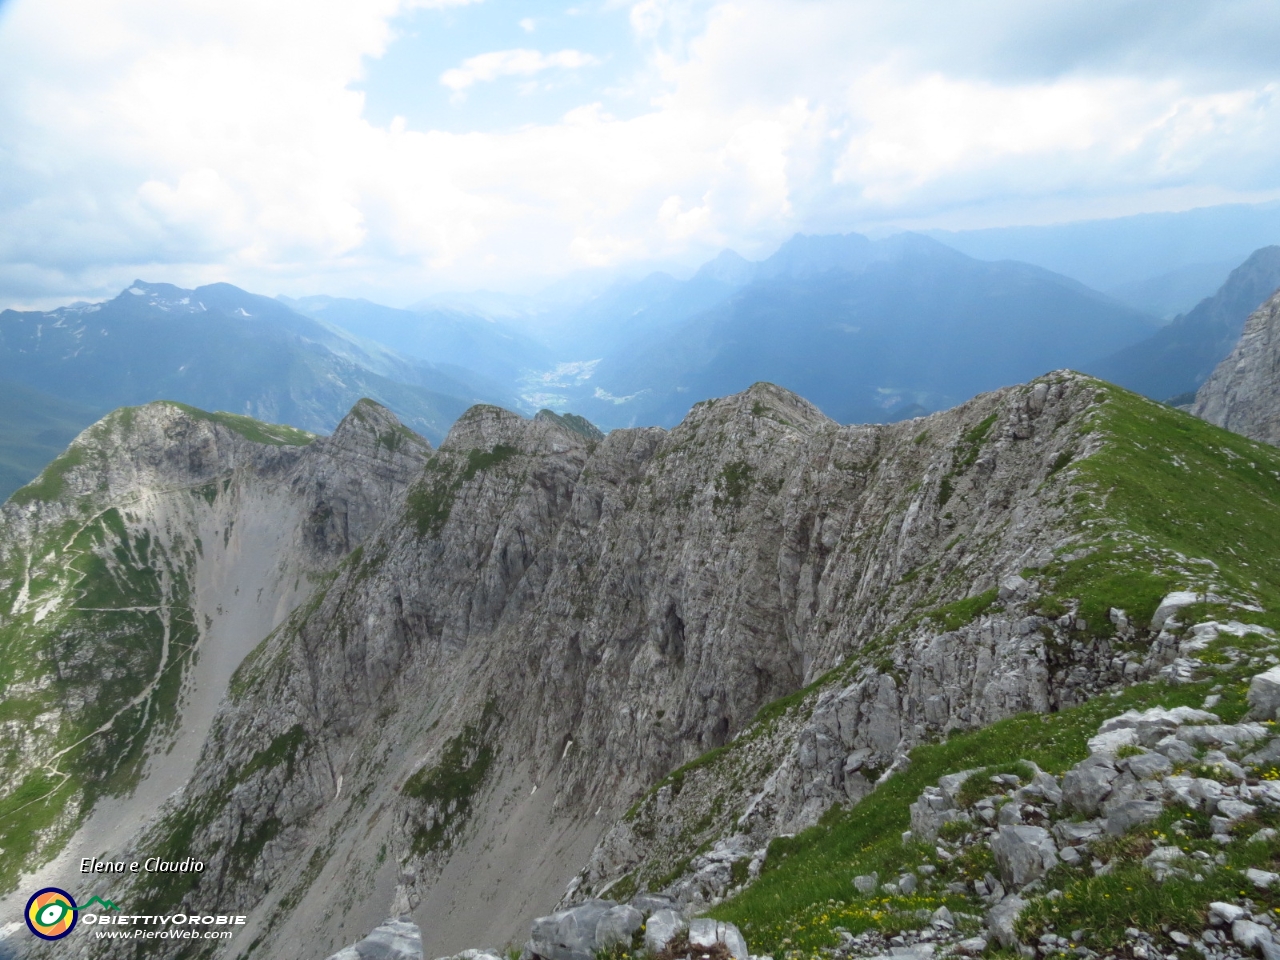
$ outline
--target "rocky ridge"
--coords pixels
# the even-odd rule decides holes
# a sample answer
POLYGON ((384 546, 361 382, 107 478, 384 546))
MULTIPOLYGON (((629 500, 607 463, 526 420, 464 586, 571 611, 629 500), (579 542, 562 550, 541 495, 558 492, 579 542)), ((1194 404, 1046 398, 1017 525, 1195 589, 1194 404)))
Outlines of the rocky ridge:
MULTIPOLYGON (((477 407, 459 421, 391 521, 243 667, 206 750, 201 773, 144 844, 153 847, 186 823, 190 846, 215 865, 184 896, 261 901, 251 949, 278 955, 341 944, 347 919, 367 931, 388 913, 412 916, 432 939, 429 950, 510 939, 547 889, 574 874, 606 827, 634 798, 675 766, 734 741, 764 705, 840 668, 849 672, 817 716, 854 745, 849 752, 816 727, 766 792, 765 783, 793 748, 784 735, 760 760, 755 848, 784 827, 809 822, 875 770, 885 772, 914 741, 1075 700, 1143 665, 1103 643, 1074 637, 1051 655, 1039 621, 1028 621, 1013 575, 1067 557, 1082 534, 1071 520, 1072 463, 1095 449, 1090 425, 1105 394, 1092 379, 1062 372, 929 418, 885 427, 841 427, 799 398, 768 385, 697 407, 677 430, 623 430, 594 441, 546 417, 527 421, 497 408, 477 407), (481 904, 487 871, 526 876, 532 863, 539 869, 481 904), (340 905, 324 919, 299 908, 300 900, 330 896, 340 905)), ((577 892, 604 889, 609 863, 577 892)))
POLYGON ((1273 296, 1249 317, 1238 343, 1198 390, 1192 412, 1207 421, 1254 439, 1275 445, 1280 444, 1280 310, 1280 294, 1273 296))
POLYGON ((4 774, 0 779, 0 881, 12 891, 20 871, 62 880, 83 839, 95 857, 128 840, 142 812, 152 811, 189 776, 231 673, 250 649, 313 591, 318 580, 368 535, 420 466, 428 447, 383 408, 364 400, 329 438, 163 402, 119 410, 84 432, 31 486, 19 491, 0 510, 0 623, 5 717, 0 729, 4 774), (59 850, 62 859, 41 868, 59 850))

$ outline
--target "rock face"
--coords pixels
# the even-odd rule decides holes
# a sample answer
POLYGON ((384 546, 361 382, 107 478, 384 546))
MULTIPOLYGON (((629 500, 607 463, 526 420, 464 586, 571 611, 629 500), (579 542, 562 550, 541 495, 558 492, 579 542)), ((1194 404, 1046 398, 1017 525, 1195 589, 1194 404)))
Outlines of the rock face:
POLYGON ((417 925, 403 919, 391 918, 376 928, 368 936, 352 946, 344 948, 331 956, 327 960, 423 960, 421 933, 417 925))
MULTIPOLYGON (((661 862, 661 829, 650 840, 620 830, 592 854, 601 835, 645 789, 674 768, 732 740, 764 705, 849 662, 847 678, 824 692, 814 710, 753 741, 740 797, 720 808, 714 826, 743 817, 742 843, 710 853, 687 887, 689 904, 704 903, 756 871, 768 838, 863 793, 915 742, 1017 713, 1076 701, 1123 676, 1112 652, 1030 613, 1034 589, 1014 575, 1047 562, 1079 536, 1069 519, 1070 461, 1093 449, 1085 419, 1100 397, 1095 380, 1065 373, 981 397, 944 415, 886 426, 839 426, 802 399, 769 385, 697 406, 676 430, 619 430, 599 441, 549 417, 530 421, 488 406, 464 415, 377 534, 239 670, 236 692, 216 720, 196 777, 136 847, 155 848, 182 828, 192 852, 210 865, 183 898, 193 904, 217 896, 257 905, 253 935, 277 958, 320 955, 345 941, 334 912, 311 912, 310 904, 337 899, 351 924, 406 912, 422 927, 431 955, 506 940, 589 860, 577 897, 606 896, 639 857, 661 862), (972 614, 914 623, 898 645, 853 668, 853 654, 924 606, 962 603, 972 614), (1046 632, 1065 631, 1053 657, 1046 653, 1046 632), (487 876, 512 877, 496 893, 487 876)), ((168 907, 166 890, 138 889, 137 895, 168 907)))
MULTIPOLYGON (((525 419, 493 407, 473 407, 386 510, 383 521, 345 540, 348 555, 239 667, 192 778, 132 843, 130 853, 180 848, 208 865, 186 888, 137 880, 116 895, 161 911, 234 901, 253 911, 247 936, 277 960, 326 955, 389 915, 412 917, 431 956, 519 938, 571 880, 563 905, 669 887, 667 909, 690 914, 759 874, 771 838, 814 823, 833 803, 854 801, 903 764, 912 745, 1023 712, 1081 703, 1102 689, 1158 670, 1183 647, 1172 633, 1137 656, 1132 645, 1089 634, 1074 610, 1041 609, 1041 571, 1075 552, 1085 536, 1073 513, 1076 467, 1105 441, 1093 430, 1106 389, 1088 377, 1060 372, 927 418, 885 426, 840 426, 795 395, 768 385, 697 406, 676 430, 617 430, 602 439, 561 417, 525 419)), ((572 953, 587 936, 574 922, 544 939, 572 953)), ((328 538, 347 528, 318 510, 328 538)), ((1031 784, 1041 799, 1061 789, 1050 780, 1031 784)))
POLYGON ((1275 445, 1280 444, 1280 306, 1280 295, 1273 296, 1249 317, 1240 340, 1229 356, 1221 362, 1197 393, 1193 413, 1210 422, 1257 440, 1275 445))
POLYGON ((247 654, 370 534, 421 467, 430 448, 379 405, 362 400, 327 439, 238 417, 160 403, 117 411, 88 430, 30 486, 19 491, 0 511, 0 651, 14 669, 4 677, 3 699, 14 714, 39 717, 35 723, 0 723, 0 801, 55 774, 63 779, 34 820, 7 818, 0 827, 0 893, 10 891, 18 871, 36 868, 62 847, 70 858, 119 851, 142 820, 188 779, 233 672, 247 654), (133 805, 99 805, 104 794, 132 795, 133 805))

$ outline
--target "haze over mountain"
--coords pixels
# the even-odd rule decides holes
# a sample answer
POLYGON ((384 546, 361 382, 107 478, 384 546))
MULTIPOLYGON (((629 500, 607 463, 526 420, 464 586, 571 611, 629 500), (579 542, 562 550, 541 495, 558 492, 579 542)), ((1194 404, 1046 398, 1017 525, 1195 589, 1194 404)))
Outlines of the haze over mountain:
POLYGON ((1158 321, 1070 279, 1024 263, 979 261, 922 235, 904 234, 878 241, 852 234, 820 237, 796 236, 765 261, 750 263, 729 253, 712 262, 686 283, 651 278, 648 287, 662 291, 656 305, 636 309, 633 335, 602 356, 581 351, 540 398, 540 403, 577 410, 603 426, 675 424, 692 402, 743 389, 756 380, 769 380, 807 396, 828 415, 841 422, 877 422, 950 406, 979 392, 1029 378, 1046 369, 1074 366, 1144 338, 1160 326, 1158 321), (648 314, 657 314, 646 326, 639 321, 648 314))
POLYGON ((925 233, 969 255, 985 259, 1018 259, 1059 272, 1102 291, 1120 291, 1153 278, 1189 271, 1202 274, 1210 285, 1181 309, 1186 310, 1218 287, 1209 268, 1216 263, 1241 262, 1255 249, 1280 242, 1280 201, 1257 204, 1227 204, 1200 207, 1190 210, 1058 223, 1040 226, 1013 226, 974 230, 929 230, 925 233))
POLYGON ((552 358, 547 346, 514 325, 479 312, 426 306, 414 309, 396 309, 365 300, 315 295, 296 299, 282 296, 276 298, 299 313, 332 324, 358 336, 377 342, 403 355, 466 368, 504 385, 507 390, 528 370, 546 366, 552 358))
POLYGON ((158 399, 174 399, 205 408, 254 415, 315 432, 330 432, 360 396, 376 397, 424 435, 439 439, 461 412, 476 401, 511 402, 511 395, 463 370, 403 357, 390 350, 294 312, 282 303, 222 283, 186 290, 168 284, 136 282, 114 299, 100 304, 78 304, 47 312, 0 312, 0 366, 4 376, 97 412, 158 399))
POLYGON ((1178 317, 1145 339, 1101 359, 1082 365, 1081 369, 1158 400, 1168 400, 1196 391, 1206 380, 1220 361, 1228 355, 1239 339, 1247 318, 1280 287, 1280 246, 1269 246, 1257 250, 1236 268, 1213 296, 1205 298, 1186 314, 1178 317))

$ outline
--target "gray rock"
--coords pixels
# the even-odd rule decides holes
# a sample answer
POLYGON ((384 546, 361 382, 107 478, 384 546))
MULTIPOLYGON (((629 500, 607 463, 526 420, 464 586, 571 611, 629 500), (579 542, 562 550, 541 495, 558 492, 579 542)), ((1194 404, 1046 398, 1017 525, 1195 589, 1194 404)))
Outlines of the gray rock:
POLYGON ((1109 834, 1120 835, 1127 832, 1137 826, 1154 820, 1159 817, 1163 810, 1163 805, 1157 801, 1129 800, 1112 809, 1106 819, 1106 829, 1109 834))
POLYGON ((1102 801, 1110 794, 1112 782, 1120 775, 1111 759, 1098 755, 1093 755, 1067 771, 1062 780, 1062 802, 1068 809, 1090 816, 1096 814, 1102 801))
POLYGON ((1246 878, 1257 887, 1261 889, 1270 889, 1280 878, 1280 874, 1268 871, 1265 871, 1254 868, 1248 868, 1245 872, 1246 878))
POLYGON ((1104 821, 1100 819, 1078 822, 1063 820, 1056 822, 1052 828, 1055 836, 1061 843, 1075 843, 1088 840, 1100 836, 1104 832, 1105 826, 1104 821))
POLYGON ((618 944, 630 945, 633 935, 644 923, 644 917, 638 909, 629 905, 620 905, 612 908, 598 921, 595 933, 596 950, 602 950, 618 944))
POLYGON ((649 917, 646 924, 644 940, 646 949, 651 953, 657 953, 664 949, 678 933, 688 929, 688 925, 682 916, 671 909, 665 908, 656 911, 649 917))
POLYGON ((1218 724, 1190 725, 1179 728, 1178 737, 1195 746, 1219 747, 1229 749, 1247 748, 1253 744, 1267 739, 1269 735, 1268 729, 1260 723, 1252 722, 1237 724, 1218 724))
POLYGON ((531 953, 546 960, 593 960, 598 946, 596 939, 597 928, 616 905, 611 901, 592 900, 575 907, 535 919, 532 924, 528 948, 531 953))
POLYGON ((991 841, 992 852, 1005 884, 1011 887, 1020 888, 1042 876, 1058 862, 1056 847, 1050 833, 1042 827, 1019 825, 1001 825, 991 841))
POLYGON ((1160 631, 1171 616, 1183 607, 1203 601, 1205 596, 1196 592, 1186 591, 1174 591, 1164 597, 1153 615, 1150 626, 1153 631, 1160 631))
POLYGON ((1216 805, 1218 815, 1231 820, 1238 820, 1252 815, 1257 812, 1257 807, 1239 800, 1228 798, 1218 800, 1216 805))
POLYGON ((1013 951, 1021 945, 1015 930, 1016 921, 1028 902, 1015 894, 1011 894, 992 907, 987 916, 987 926, 992 935, 1002 947, 1013 951))
POLYGON ((1174 764, 1188 764, 1196 759, 1196 751, 1192 746, 1175 735, 1169 735, 1158 741, 1154 746, 1154 750, 1168 759, 1174 764))
POLYGON ((1132 775, 1140 780, 1163 776, 1171 771, 1173 766, 1169 758, 1157 752, 1158 753, 1147 753, 1126 759, 1123 764, 1132 775))
POLYGON ((941 786, 925 788, 917 801, 910 805, 911 831, 915 838, 926 841, 935 840, 941 827, 946 823, 959 820, 966 821, 971 819, 967 812, 958 808, 953 798, 953 794, 941 786))
POLYGON ((676 910, 678 906, 674 898, 665 894, 645 892, 635 895, 629 903, 647 917, 661 910, 676 910))
POLYGON ((1241 918, 1234 921, 1231 925, 1232 938, 1236 944, 1248 950, 1257 949, 1264 943, 1272 942, 1271 932, 1267 927, 1253 921, 1241 918))
POLYGON ((855 876, 853 882, 855 889, 860 893, 864 895, 869 895, 875 892, 878 887, 878 874, 873 872, 872 874, 855 876))
POLYGON ((1247 700, 1250 705, 1249 718, 1259 720, 1277 720, 1277 710, 1280 710, 1280 665, 1253 677, 1247 695, 1247 700))
POLYGON ((749 960, 750 955, 745 941, 737 927, 733 924, 706 918, 696 918, 689 923, 689 941, 691 945, 706 948, 712 947, 717 943, 723 943, 736 960, 749 960))
POLYGON ((1024 598, 1030 586, 1027 580, 1018 575, 1011 575, 1000 582, 998 590, 998 597, 1001 601, 1006 602, 1024 598))
POLYGON ((1253 439, 1272 444, 1280 443, 1280 418, 1277 414, 1277 391, 1273 374, 1277 349, 1277 326, 1280 321, 1280 298, 1271 297, 1248 318, 1240 338, 1229 355, 1221 361, 1198 390, 1192 413, 1198 417, 1253 439))
POLYGON ((332 955, 328 960, 423 960, 421 932, 417 925, 405 919, 390 918, 373 930, 366 938, 332 955))
POLYGON ((963 956, 978 957, 987 951, 988 941, 981 937, 973 937, 961 940, 956 943, 953 948, 955 952, 963 956))
POLYGON ((898 878, 897 884, 899 892, 905 895, 910 895, 915 893, 918 881, 913 874, 907 873, 898 878))
POLYGON ((1209 903, 1209 920, 1216 926, 1229 926, 1245 915, 1245 910, 1241 906, 1225 902, 1218 901, 1209 903))

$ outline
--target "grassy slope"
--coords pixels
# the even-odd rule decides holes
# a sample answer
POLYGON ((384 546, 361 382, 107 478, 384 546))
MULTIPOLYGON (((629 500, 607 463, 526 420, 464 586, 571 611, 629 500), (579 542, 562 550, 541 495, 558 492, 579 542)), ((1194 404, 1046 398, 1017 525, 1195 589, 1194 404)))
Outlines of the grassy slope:
MULTIPOLYGON (((1101 402, 1092 425, 1109 440, 1099 453, 1071 465, 1090 492, 1077 497, 1080 522, 1096 534, 1097 553, 1048 568, 1057 602, 1078 600, 1092 632, 1110 633, 1107 607, 1121 606, 1137 619, 1148 617, 1166 590, 1212 585, 1218 593, 1258 602, 1267 612, 1247 615, 1251 621, 1280 627, 1280 453, 1109 385, 1099 384, 1101 402)), ((1215 677, 1178 688, 1150 682, 1057 714, 1020 716, 913 751, 911 766, 853 808, 831 810, 822 824, 793 838, 775 840, 763 876, 745 892, 712 912, 743 927, 754 952, 804 953, 840 942, 832 928, 919 926, 901 912, 935 907, 948 898, 923 896, 888 899, 860 898, 852 891, 852 876, 876 870, 886 880, 901 868, 924 863, 929 851, 901 842, 901 833, 909 827, 908 804, 945 773, 1026 758, 1057 774, 1087 754, 1085 742, 1103 719, 1135 706, 1200 704, 1212 686, 1223 684, 1223 702, 1215 709, 1228 722, 1244 714, 1245 679, 1265 666, 1264 649, 1256 649, 1252 660, 1218 666, 1215 677)), ((1069 895, 1062 904, 1035 900, 1029 916, 1029 933, 1056 921, 1061 932, 1077 925, 1092 929, 1098 945, 1115 944, 1127 924, 1157 930, 1164 921, 1190 928, 1207 901, 1244 892, 1237 875, 1225 870, 1204 883, 1181 882, 1154 888, 1140 866, 1120 855, 1114 875, 1093 879, 1063 871, 1055 880, 1069 895)), ((1230 850, 1231 863, 1264 865, 1280 860, 1280 846, 1236 844, 1230 850)), ((940 868, 940 876, 955 879, 991 868, 978 857, 940 868)), ((1250 891, 1255 900, 1280 907, 1280 895, 1250 891)), ((1206 826, 1196 826, 1204 836, 1187 842, 1208 849, 1206 826)), ((952 896, 950 906, 966 909, 964 898, 952 896)), ((1132 856, 1143 853, 1139 837, 1132 856)), ((1202 619, 1215 609, 1201 606, 1202 619)))

